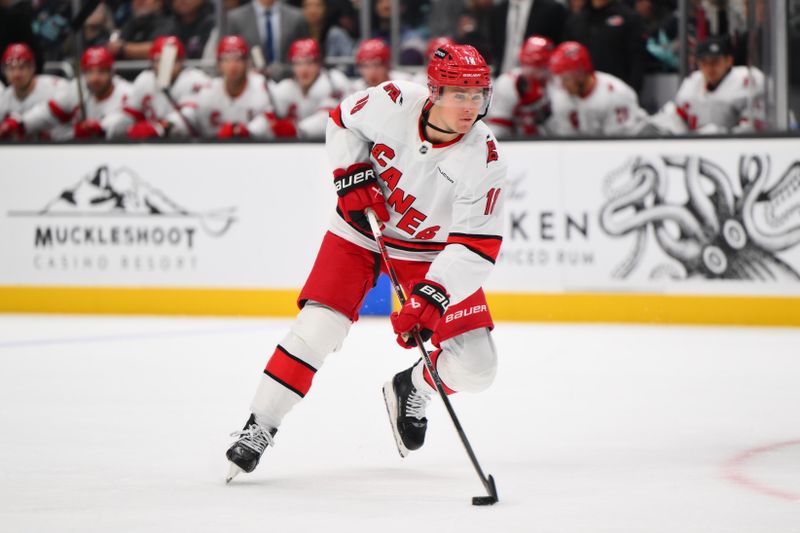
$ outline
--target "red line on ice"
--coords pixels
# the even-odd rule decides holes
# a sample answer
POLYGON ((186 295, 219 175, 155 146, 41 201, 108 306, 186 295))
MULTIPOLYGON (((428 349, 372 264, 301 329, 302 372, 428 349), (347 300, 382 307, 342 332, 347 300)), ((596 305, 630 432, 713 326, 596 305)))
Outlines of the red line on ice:
POLYGON ((725 478, 733 483, 770 496, 785 500, 796 502, 800 502, 800 494, 766 485, 748 476, 744 471, 744 466, 752 459, 757 456, 775 451, 784 448, 794 446, 800 446, 800 440, 791 440, 758 447, 746 450, 738 454, 725 462, 723 466, 723 474, 725 478))

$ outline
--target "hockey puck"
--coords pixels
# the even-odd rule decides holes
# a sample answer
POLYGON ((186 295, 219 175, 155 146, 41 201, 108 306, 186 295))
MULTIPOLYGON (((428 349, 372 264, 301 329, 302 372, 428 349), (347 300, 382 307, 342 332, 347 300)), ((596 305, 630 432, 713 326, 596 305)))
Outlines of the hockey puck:
POLYGON ((491 496, 477 496, 472 498, 472 505, 476 506, 480 506, 493 505, 498 501, 495 497, 491 496))

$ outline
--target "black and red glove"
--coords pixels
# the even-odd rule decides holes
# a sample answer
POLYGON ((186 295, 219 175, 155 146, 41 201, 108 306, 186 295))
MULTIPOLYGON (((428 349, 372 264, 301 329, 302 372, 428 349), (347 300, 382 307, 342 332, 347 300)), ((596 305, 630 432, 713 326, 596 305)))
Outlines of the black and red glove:
POLYGON ((86 119, 74 125, 74 137, 77 139, 83 139, 100 138, 105 137, 105 133, 101 125, 98 121, 91 119, 86 119))
POLYGON ((378 219, 384 222, 389 221, 389 214, 386 207, 385 198, 379 186, 372 166, 368 163, 356 163, 351 165, 346 169, 334 169, 334 182, 338 196, 338 207, 346 221, 357 225, 367 231, 371 231, 364 211, 368 208, 373 209, 378 219))
POLYGON ((245 125, 240 123, 232 123, 228 122, 223 124, 219 129, 216 136, 220 139, 241 138, 249 138, 249 131, 245 125))
POLYGON ((403 348, 410 348, 418 345, 411 334, 413 328, 417 329, 423 341, 429 340, 435 330, 449 303, 449 297, 443 286, 429 280, 424 280, 413 287, 411 294, 399 312, 392 313, 390 318, 394 331, 397 335, 397 341, 403 348))
POLYGON ((22 122, 12 117, 8 117, 0 123, 0 139, 20 139, 24 137, 25 129, 22 122))

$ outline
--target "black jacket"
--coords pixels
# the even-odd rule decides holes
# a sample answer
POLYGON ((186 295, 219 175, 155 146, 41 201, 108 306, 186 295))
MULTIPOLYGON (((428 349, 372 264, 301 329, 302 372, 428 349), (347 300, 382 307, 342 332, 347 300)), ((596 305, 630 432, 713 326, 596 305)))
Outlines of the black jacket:
MULTIPOLYGON (((530 10, 525 33, 525 38, 535 35, 546 36, 558 44, 561 40, 562 34, 568 14, 566 7, 554 0, 534 0, 530 10)), ((490 16, 491 63, 496 70, 501 68, 505 51, 506 27, 509 5, 508 0, 504 1, 493 7, 490 16)))
POLYGON ((564 40, 578 41, 588 48, 595 69, 615 76, 626 82, 637 92, 641 91, 646 55, 646 32, 642 18, 626 5, 617 0, 613 1, 601 9, 594 9, 589 2, 580 13, 571 15, 566 24, 564 40))

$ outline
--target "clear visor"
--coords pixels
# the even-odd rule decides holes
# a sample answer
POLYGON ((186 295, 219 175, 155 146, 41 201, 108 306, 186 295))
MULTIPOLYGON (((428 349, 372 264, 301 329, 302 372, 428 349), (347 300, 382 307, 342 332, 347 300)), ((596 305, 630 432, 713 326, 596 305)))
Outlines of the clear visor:
POLYGON ((438 95, 435 96, 432 101, 436 105, 450 108, 475 109, 481 115, 486 113, 490 104, 492 91, 490 87, 486 88, 473 87, 469 88, 445 86, 438 95))

